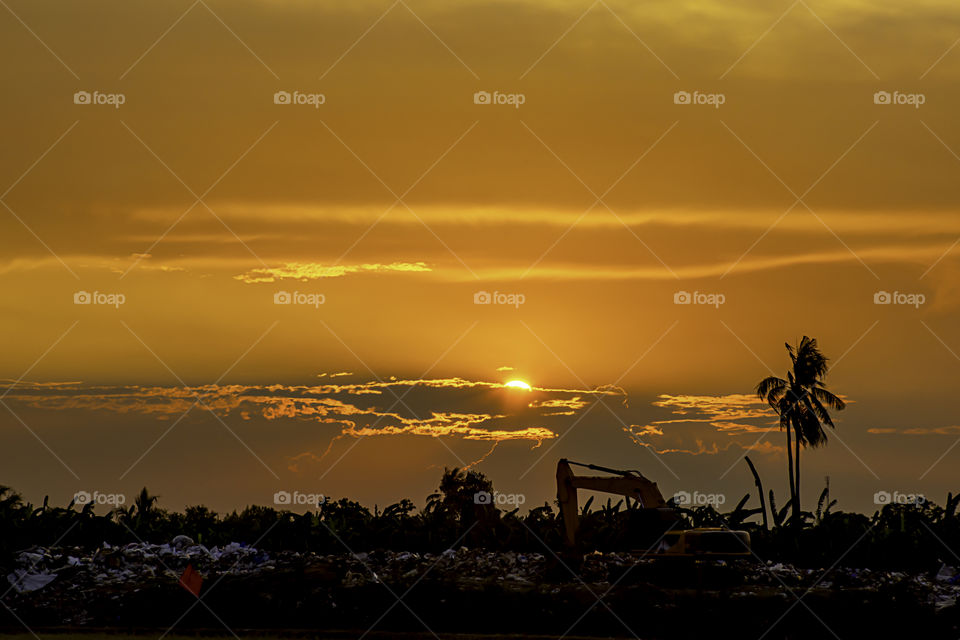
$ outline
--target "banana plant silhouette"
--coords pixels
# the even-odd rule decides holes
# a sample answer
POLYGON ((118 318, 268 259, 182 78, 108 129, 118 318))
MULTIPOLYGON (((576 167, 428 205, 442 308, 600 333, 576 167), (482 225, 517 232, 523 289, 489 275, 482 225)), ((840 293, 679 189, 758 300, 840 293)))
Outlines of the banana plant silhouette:
POLYGON ((825 379, 828 360, 819 349, 815 339, 804 336, 797 345, 785 344, 791 361, 786 380, 772 375, 763 379, 756 387, 756 394, 769 404, 778 415, 781 429, 786 430, 789 485, 790 485, 793 524, 799 525, 801 517, 800 498, 800 459, 801 447, 818 447, 827 443, 827 436, 824 426, 836 429, 828 409, 841 410, 846 406, 842 399, 826 389, 825 379))

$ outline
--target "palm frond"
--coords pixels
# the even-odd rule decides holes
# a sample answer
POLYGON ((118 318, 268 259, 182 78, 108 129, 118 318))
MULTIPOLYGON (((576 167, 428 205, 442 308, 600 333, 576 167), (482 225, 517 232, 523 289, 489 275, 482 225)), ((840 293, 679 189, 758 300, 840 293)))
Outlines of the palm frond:
POLYGON ((807 398, 807 404, 808 408, 818 419, 821 423, 835 429, 835 426, 829 413, 820 401, 815 396, 807 398))
POLYGON ((774 376, 770 376, 760 381, 755 390, 759 398, 766 401, 776 410, 776 403, 780 398, 788 385, 787 381, 781 378, 774 376))
POLYGON ((813 396, 820 402, 835 410, 844 410, 847 404, 839 397, 822 387, 818 386, 812 389, 813 396))

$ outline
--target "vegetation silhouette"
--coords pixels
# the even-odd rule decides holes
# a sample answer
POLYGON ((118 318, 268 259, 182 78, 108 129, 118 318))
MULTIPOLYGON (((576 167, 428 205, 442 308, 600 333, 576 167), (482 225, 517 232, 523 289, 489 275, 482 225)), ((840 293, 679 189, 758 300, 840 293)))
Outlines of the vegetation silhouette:
MULTIPOLYGON (((310 551, 320 554, 339 554, 382 549, 436 553, 459 546, 503 551, 559 553, 563 550, 563 526, 558 509, 547 503, 521 514, 517 508, 505 512, 492 503, 475 499, 477 493, 493 492, 493 484, 480 472, 454 468, 443 471, 438 490, 427 498, 425 509, 419 510, 409 498, 373 511, 347 498, 329 501, 302 513, 254 505, 222 516, 203 506, 189 506, 182 512, 170 512, 160 507, 158 497, 142 489, 131 506, 97 514, 92 504, 51 507, 47 499, 38 507, 26 502, 8 487, 0 487, 0 570, 9 571, 18 552, 33 546, 66 546, 93 549, 106 543, 118 545, 142 541, 162 543, 184 534, 209 547, 237 542, 268 550, 310 551)), ((799 516, 786 518, 789 503, 778 510, 773 491, 769 491, 770 526, 752 520, 765 509, 749 507, 751 493, 745 494, 732 511, 721 513, 711 505, 688 509, 676 506, 685 527, 717 526, 749 530, 757 559, 790 562, 804 566, 826 566, 842 558, 848 566, 931 570, 952 558, 948 549, 960 547, 959 495, 948 494, 944 508, 926 500, 911 504, 886 504, 871 516, 837 511, 825 488, 814 512, 799 511, 799 516)), ((586 551, 624 551, 638 548, 630 528, 631 510, 609 500, 594 510, 592 497, 581 509, 578 537, 586 551)))

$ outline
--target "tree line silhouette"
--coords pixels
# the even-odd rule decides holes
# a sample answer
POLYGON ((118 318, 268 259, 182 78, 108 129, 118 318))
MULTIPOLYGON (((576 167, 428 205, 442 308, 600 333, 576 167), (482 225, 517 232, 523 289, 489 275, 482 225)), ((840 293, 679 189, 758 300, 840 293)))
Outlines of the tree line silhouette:
MULTIPOLYGON (((547 503, 522 514, 516 509, 505 511, 492 504, 476 503, 477 492, 493 492, 493 484, 481 472, 446 468, 437 491, 429 496, 422 510, 408 499, 373 510, 346 498, 322 503, 314 510, 299 513, 256 505, 221 516, 204 506, 190 506, 180 513, 160 508, 157 497, 142 489, 131 504, 98 515, 92 504, 52 507, 46 499, 39 507, 26 502, 8 487, 0 487, 0 567, 10 568, 18 551, 34 546, 58 545, 94 549, 105 542, 115 545, 140 542, 165 543, 182 534, 208 547, 238 542, 271 551, 293 551, 338 554, 382 549, 438 553, 448 548, 463 546, 493 550, 541 553, 548 556, 563 553, 563 528, 559 510, 547 503)), ((825 488, 815 510, 787 518, 790 504, 778 508, 770 491, 771 519, 766 525, 756 519, 761 509, 747 507, 754 494, 748 492, 731 511, 721 513, 710 505, 689 509, 675 505, 686 527, 726 527, 750 531, 756 558, 815 566, 831 563, 844 554, 844 563, 853 566, 930 569, 954 558, 949 548, 960 548, 959 495, 948 494, 944 508, 928 501, 917 504, 887 504, 871 516, 834 510, 835 505, 825 488)), ((581 508, 579 538, 583 552, 640 550, 636 542, 638 508, 624 508, 624 501, 608 500, 595 508, 592 496, 581 508)))

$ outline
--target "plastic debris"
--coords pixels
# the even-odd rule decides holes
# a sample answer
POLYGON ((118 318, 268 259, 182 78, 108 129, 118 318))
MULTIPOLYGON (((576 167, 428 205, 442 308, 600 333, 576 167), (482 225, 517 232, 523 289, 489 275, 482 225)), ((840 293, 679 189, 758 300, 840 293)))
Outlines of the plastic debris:
POLYGON ((180 585, 196 597, 199 597, 200 590, 202 586, 203 580, 202 576, 196 571, 194 569, 192 565, 188 564, 179 580, 180 585))
POLYGON ((24 570, 18 570, 13 573, 7 575, 7 579, 16 591, 22 593, 35 591, 41 589, 52 582, 56 578, 56 574, 42 573, 29 573, 24 570))
POLYGON ((957 570, 945 564, 943 564, 936 575, 935 579, 939 582, 953 583, 957 581, 957 570))

